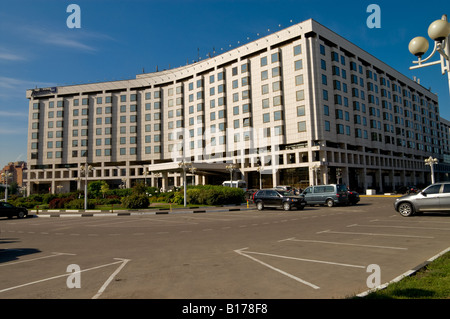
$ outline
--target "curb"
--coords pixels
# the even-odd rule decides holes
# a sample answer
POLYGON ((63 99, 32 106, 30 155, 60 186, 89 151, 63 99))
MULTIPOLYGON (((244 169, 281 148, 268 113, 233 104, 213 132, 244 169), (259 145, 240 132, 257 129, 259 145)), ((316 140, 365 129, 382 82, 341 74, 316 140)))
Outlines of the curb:
POLYGON ((450 246, 439 253, 413 268, 398 276, 392 280, 388 282, 366 291, 356 295, 356 297, 365 297, 371 293, 380 290, 387 288, 390 284, 398 282, 403 279, 410 276, 423 269, 427 266, 432 262, 443 255, 450 251, 450 246))
POLYGON ((113 212, 110 210, 103 211, 99 210, 46 210, 40 212, 36 210, 30 210, 30 213, 33 213, 33 216, 38 217, 50 218, 59 217, 98 217, 121 216, 133 216, 148 215, 171 214, 198 213, 215 212, 240 211, 245 211, 254 209, 250 207, 248 208, 237 208, 215 209, 204 209, 182 210, 184 209, 170 211, 170 210, 153 211, 149 212, 145 211, 136 212, 130 211, 125 211, 113 212))

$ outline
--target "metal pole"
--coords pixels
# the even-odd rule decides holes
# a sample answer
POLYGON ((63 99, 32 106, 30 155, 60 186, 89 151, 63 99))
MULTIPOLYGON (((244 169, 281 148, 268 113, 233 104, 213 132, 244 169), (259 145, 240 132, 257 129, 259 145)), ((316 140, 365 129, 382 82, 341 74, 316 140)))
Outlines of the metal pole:
POLYGON ((262 189, 262 172, 260 169, 259 173, 260 177, 259 175, 260 179, 259 181, 260 183, 260 189, 262 189))
POLYGON ((187 205, 187 191, 186 174, 186 165, 183 161, 183 180, 184 196, 184 207, 188 206, 187 205))
POLYGON ((432 162, 430 163, 431 173, 431 181, 433 185, 435 183, 434 174, 434 163, 432 162))
POLYGON ((88 204, 88 193, 87 195, 88 189, 87 180, 88 170, 88 166, 86 162, 85 169, 85 180, 84 201, 84 209, 87 210, 88 204))
POLYGON ((10 175, 9 171, 5 171, 4 175, 5 179, 5 203, 7 202, 8 196, 8 183, 9 173, 10 175))

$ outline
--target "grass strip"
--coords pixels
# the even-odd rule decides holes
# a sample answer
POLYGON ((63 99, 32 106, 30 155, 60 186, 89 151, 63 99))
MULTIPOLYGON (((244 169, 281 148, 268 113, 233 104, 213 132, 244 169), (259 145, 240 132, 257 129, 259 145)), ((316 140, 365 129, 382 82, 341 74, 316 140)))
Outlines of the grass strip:
POLYGON ((363 298, 366 299, 446 299, 450 298, 450 252, 447 253, 438 258, 423 268, 412 275, 404 278, 398 282, 390 284, 389 286, 384 289, 372 292, 363 298))

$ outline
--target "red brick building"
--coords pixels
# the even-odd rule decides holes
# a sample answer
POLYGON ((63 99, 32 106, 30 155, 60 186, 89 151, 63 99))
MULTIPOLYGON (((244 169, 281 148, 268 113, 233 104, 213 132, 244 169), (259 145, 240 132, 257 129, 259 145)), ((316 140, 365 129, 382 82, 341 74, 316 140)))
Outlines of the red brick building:
MULTIPOLYGON (((18 187, 22 187, 26 178, 27 163, 23 161, 18 161, 16 162, 11 162, 6 165, 1 171, 1 173, 2 173, 8 172, 13 174, 12 175, 8 180, 8 185, 14 182, 18 183, 18 187)), ((6 184, 6 178, 1 174, 0 177, 0 184, 6 184)))

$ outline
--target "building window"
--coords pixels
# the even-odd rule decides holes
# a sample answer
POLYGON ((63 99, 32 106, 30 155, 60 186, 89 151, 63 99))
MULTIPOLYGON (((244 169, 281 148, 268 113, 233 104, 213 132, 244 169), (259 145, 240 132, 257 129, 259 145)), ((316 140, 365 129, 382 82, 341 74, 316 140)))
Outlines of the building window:
POLYGON ((300 121, 302 122, 298 122, 298 132, 306 132, 306 121, 300 121))
POLYGON ((304 90, 300 90, 296 92, 296 99, 297 101, 301 101, 304 100, 304 90))
POLYGON ((259 60, 261 61, 261 66, 266 66, 267 64, 267 57, 263 57, 259 60))
POLYGON ((280 56, 279 52, 275 52, 277 53, 273 53, 271 56, 271 61, 272 63, 277 62, 281 61, 280 60, 280 56))
POLYGON ((320 54, 325 55, 325 46, 321 44, 320 47, 320 54))
POLYGON ((274 121, 277 121, 282 120, 282 111, 278 111, 274 112, 274 121))

